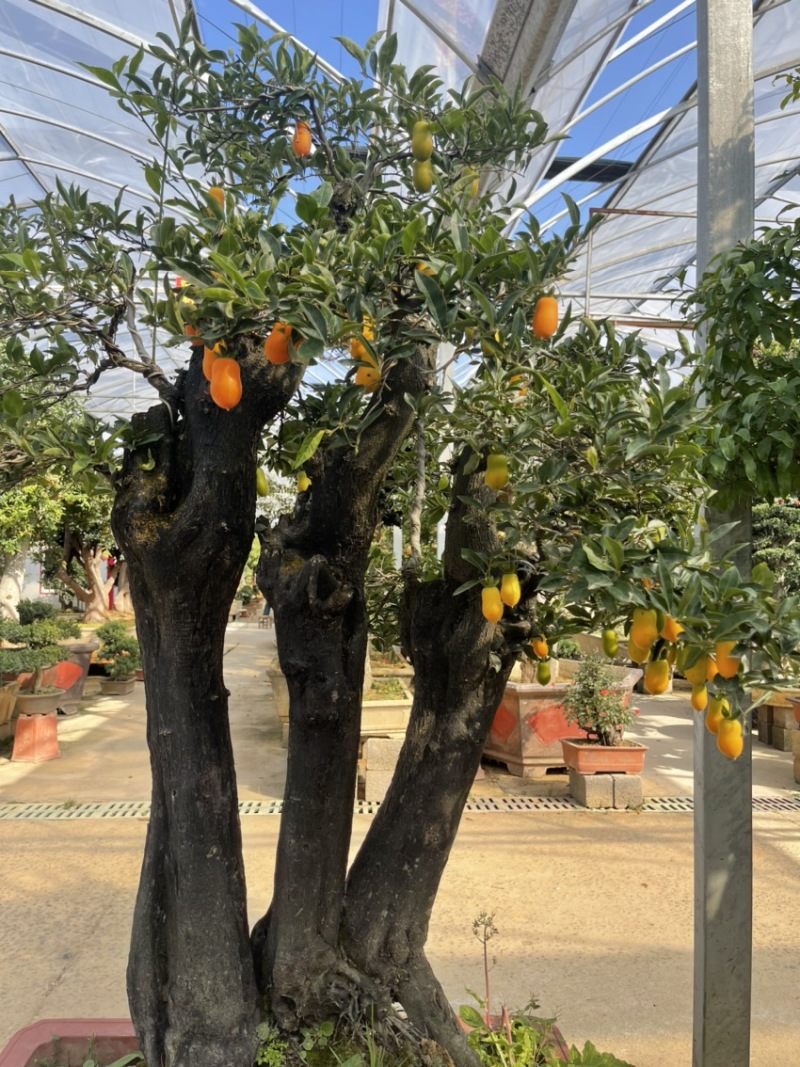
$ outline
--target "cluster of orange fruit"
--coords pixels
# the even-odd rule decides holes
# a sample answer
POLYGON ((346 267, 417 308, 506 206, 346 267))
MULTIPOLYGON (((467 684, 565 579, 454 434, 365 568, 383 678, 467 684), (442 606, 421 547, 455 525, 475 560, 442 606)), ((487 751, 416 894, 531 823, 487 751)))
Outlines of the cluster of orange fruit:
POLYGON ((353 336, 349 342, 349 350, 352 359, 359 362, 354 378, 355 384, 363 388, 368 393, 374 392, 380 384, 380 368, 375 358, 367 348, 364 342, 372 342, 375 338, 374 320, 369 315, 363 315, 361 336, 353 336))
POLYGON ((518 604, 521 596, 521 590, 518 576, 514 571, 502 574, 499 587, 495 584, 487 585, 482 590, 482 612, 485 619, 492 623, 497 623, 502 618, 505 606, 512 608, 518 604))
MULTIPOLYGON (((656 695, 666 692, 669 684, 670 668, 674 663, 692 686, 691 703, 695 711, 702 712, 708 708, 705 721, 708 729, 716 735, 718 748, 728 758, 734 759, 741 755, 744 745, 740 718, 729 716, 730 704, 724 697, 715 696, 709 701, 707 685, 718 677, 732 680, 739 672, 741 660, 732 654, 736 641, 717 641, 713 656, 702 653, 689 665, 692 654, 691 646, 677 643, 685 628, 670 616, 666 616, 654 609, 635 608, 632 617, 627 648, 630 659, 639 664, 644 664, 644 686, 647 692, 656 695), (650 659, 652 647, 660 637, 666 644, 656 658, 650 659)), ((605 633, 614 631, 604 631, 604 647, 609 655, 605 640, 605 633)))

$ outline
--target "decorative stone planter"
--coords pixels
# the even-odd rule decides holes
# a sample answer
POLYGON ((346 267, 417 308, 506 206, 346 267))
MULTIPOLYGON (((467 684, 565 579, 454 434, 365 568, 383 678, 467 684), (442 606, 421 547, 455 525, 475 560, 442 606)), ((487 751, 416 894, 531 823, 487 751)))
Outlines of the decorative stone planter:
POLYGON ((28 714, 23 712, 17 716, 14 737, 14 745, 11 757, 12 762, 40 763, 60 757, 57 732, 57 714, 55 709, 47 713, 28 714))
POLYGON ((41 692, 19 691, 16 698, 15 709, 17 715, 43 715, 56 712, 59 707, 65 691, 60 688, 52 692, 41 692))
POLYGON ((44 1060, 48 1062, 60 1062, 83 1063, 86 1058, 90 1039, 97 1059, 105 1064, 139 1049, 132 1023, 128 1020, 90 1019, 53 1019, 40 1021, 17 1032, 0 1053, 0 1067, 35 1067, 44 1060))
MULTIPOLYGON (((563 700, 580 665, 578 661, 559 660, 557 682, 542 686, 534 682, 508 682, 484 748, 484 756, 504 763, 511 774, 529 778, 543 777, 548 769, 565 766, 560 742, 562 738, 585 738, 585 732, 565 719, 563 700)), ((626 704, 630 703, 634 686, 642 675, 642 670, 611 666, 615 682, 614 690, 619 692, 626 704)))
POLYGON ((101 695, 120 696, 129 694, 134 691, 136 679, 135 675, 125 679, 118 679, 100 678, 100 689, 101 695))
POLYGON ((637 742, 628 741, 618 745, 611 746, 601 745, 585 738, 577 739, 560 739, 564 764, 570 769, 582 775, 592 775, 600 773, 640 775, 643 770, 647 746, 637 742))

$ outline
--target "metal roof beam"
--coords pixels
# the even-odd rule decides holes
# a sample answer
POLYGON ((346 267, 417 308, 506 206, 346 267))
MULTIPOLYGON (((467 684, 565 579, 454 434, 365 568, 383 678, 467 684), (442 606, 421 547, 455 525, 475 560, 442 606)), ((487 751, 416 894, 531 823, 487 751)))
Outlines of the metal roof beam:
POLYGON ((31 0, 31 2, 113 37, 131 45, 137 48, 141 47, 147 49, 151 43, 146 39, 123 29, 80 8, 59 0, 31 0))
POLYGON ((526 4, 515 0, 498 0, 484 42, 478 62, 480 75, 486 80, 490 75, 499 78, 512 92, 519 84, 527 94, 534 90, 539 75, 551 62, 556 49, 578 0, 527 0, 526 4))

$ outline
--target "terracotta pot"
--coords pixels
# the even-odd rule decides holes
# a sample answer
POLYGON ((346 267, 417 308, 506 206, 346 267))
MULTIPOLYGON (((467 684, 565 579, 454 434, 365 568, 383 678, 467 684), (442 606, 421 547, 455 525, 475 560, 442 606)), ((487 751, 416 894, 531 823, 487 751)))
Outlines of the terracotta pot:
POLYGON ((641 774, 643 770, 647 746, 637 742, 625 742, 621 745, 607 746, 585 739, 562 739, 561 744, 564 762, 567 767, 581 774, 592 775, 598 773, 641 774))
POLYGON ((89 1040, 93 1039, 94 1051, 101 1062, 110 1062, 138 1049, 138 1043, 130 1020, 88 1019, 51 1019, 40 1021, 17 1032, 0 1053, 0 1067, 35 1067, 44 1059, 49 1061, 58 1054, 58 1062, 82 1063, 86 1057, 89 1040), (58 1035, 57 1047, 54 1041, 54 1035, 58 1035))

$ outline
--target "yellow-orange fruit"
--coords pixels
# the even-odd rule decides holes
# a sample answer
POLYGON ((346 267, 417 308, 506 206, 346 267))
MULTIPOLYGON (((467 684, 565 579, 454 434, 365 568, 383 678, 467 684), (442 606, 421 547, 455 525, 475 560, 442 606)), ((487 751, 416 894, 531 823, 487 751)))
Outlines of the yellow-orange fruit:
POLYGON ((741 662, 739 658, 730 655, 737 642, 729 640, 715 643, 716 670, 723 678, 728 679, 735 677, 739 670, 741 662))
POLYGON ((412 153, 415 160, 420 161, 428 160, 432 154, 433 148, 433 139, 430 130, 430 124, 426 121, 417 121, 413 128, 411 141, 412 153))
POLYGON ((708 703, 708 692, 705 685, 698 685, 692 687, 691 704, 695 711, 700 712, 704 711, 708 703))
POLYGON ((283 364, 289 362, 290 358, 289 347, 292 331, 292 327, 288 324, 277 321, 264 343, 264 353, 267 360, 274 364, 283 364))
POLYGON ((543 296, 537 301, 531 323, 534 336, 541 339, 547 339, 554 335, 558 326, 558 304, 556 298, 552 296, 543 296))
POLYGON ((413 163, 413 183, 415 190, 419 193, 427 193, 431 190, 433 182, 433 172, 430 160, 420 161, 418 160, 413 163))
POLYGON ((502 617, 504 608, 499 589, 494 586, 482 588, 482 612, 485 619, 490 622, 495 623, 499 621, 502 617))
POLYGON ((694 686, 700 686, 705 685, 708 680, 709 668, 709 657, 702 655, 696 660, 692 666, 688 667, 686 665, 689 659, 689 655, 691 650, 689 646, 683 645, 678 649, 677 662, 677 667, 687 680, 694 686))
POLYGON ((548 643, 545 638, 541 637, 538 638, 534 638, 530 643, 534 655, 540 659, 546 659, 549 655, 549 650, 548 643))
POLYGON ((425 263, 422 261, 418 261, 416 265, 416 270, 420 271, 420 272, 429 276, 435 276, 435 270, 430 265, 425 263))
POLYGON ((224 189, 219 186, 211 186, 208 190, 208 194, 218 203, 221 208, 224 208, 225 202, 225 196, 224 189))
POLYGON ((640 646, 629 637, 627 644, 627 650, 629 658, 634 662, 638 664, 644 663, 648 659, 649 653, 649 647, 645 648, 640 646))
POLYGON ((308 124, 303 121, 298 121, 292 141, 292 147, 295 153, 299 157, 307 157, 311 153, 313 144, 311 130, 308 124))
POLYGON ((238 404, 242 395, 242 385, 239 365, 236 360, 225 357, 219 357, 213 362, 210 389, 211 398, 217 406, 225 410, 230 410, 238 404))
POLYGON ((212 371, 214 362, 223 355, 223 351, 222 346, 218 344, 212 348, 204 347, 202 367, 203 373, 206 379, 210 382, 212 378, 212 371))
POLYGON ((717 747, 722 754, 733 761, 743 753, 744 743, 742 725, 739 719, 729 719, 725 718, 720 721, 717 732, 717 747))
POLYGON ((649 663, 645 669, 644 678, 644 686, 647 691, 654 695, 659 695, 667 691, 669 684, 670 677, 669 664, 665 659, 658 659, 649 663))
POLYGON ((301 472, 297 478, 297 493, 303 493, 309 489, 311 485, 311 480, 305 472, 301 472))
POLYGON ((684 632, 684 627, 671 616, 666 616, 664 624, 660 632, 660 636, 668 642, 673 644, 677 641, 680 634, 684 632))
POLYGON ((380 373, 376 367, 372 366, 359 366, 356 371, 354 379, 356 385, 361 386, 368 393, 374 392, 377 388, 380 382, 380 373))
POLYGON ((705 726, 708 731, 716 735, 718 730, 719 725, 723 719, 725 711, 729 709, 728 701, 718 697, 714 697, 709 702, 705 717, 705 726))
POLYGON ((629 634, 630 639, 640 648, 649 648, 658 637, 657 613, 654 609, 634 608, 632 622, 629 634))
POLYGON ((520 583, 516 574, 511 572, 502 575, 501 582, 500 593, 501 599, 504 604, 512 608, 516 606, 520 599, 521 595, 520 583))

